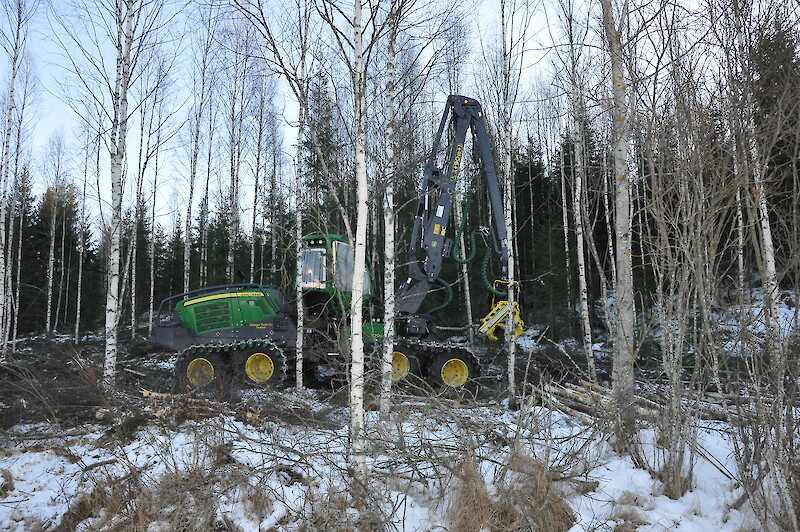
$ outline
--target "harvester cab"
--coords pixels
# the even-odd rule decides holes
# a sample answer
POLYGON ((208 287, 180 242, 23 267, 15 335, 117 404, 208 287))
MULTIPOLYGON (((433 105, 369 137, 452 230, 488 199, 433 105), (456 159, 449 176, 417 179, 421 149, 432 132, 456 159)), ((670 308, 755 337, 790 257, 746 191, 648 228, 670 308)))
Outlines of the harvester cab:
MULTIPOLYGON (((315 234, 303 237, 303 249, 301 253, 301 271, 297 283, 303 294, 304 307, 313 316, 343 317, 350 308, 353 286, 354 262, 354 251, 352 246, 342 235, 328 234, 315 234)), ((367 303, 372 297, 369 270, 364 271, 364 302, 367 303)))

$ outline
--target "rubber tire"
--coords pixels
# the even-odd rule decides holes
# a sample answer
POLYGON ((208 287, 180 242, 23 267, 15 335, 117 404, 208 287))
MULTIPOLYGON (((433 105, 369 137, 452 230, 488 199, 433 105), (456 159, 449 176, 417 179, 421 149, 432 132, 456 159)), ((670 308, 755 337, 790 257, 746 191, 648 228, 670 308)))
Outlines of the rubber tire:
MULTIPOLYGON (((409 366, 409 372, 407 376, 397 381, 392 380, 392 386, 405 386, 411 384, 417 385, 421 384, 421 366, 419 360, 413 351, 404 346, 395 346, 393 352, 399 352, 403 354, 408 358, 409 366)), ((368 370, 368 381, 374 386, 380 388, 382 379, 383 357, 383 346, 376 342, 368 352, 367 358, 368 370)))
POLYGON ((198 352, 189 355, 182 360, 176 368, 176 374, 178 387, 182 391, 192 391, 201 389, 208 390, 223 390, 230 379, 227 365, 223 357, 216 353, 208 353, 198 352), (199 359, 204 359, 209 362, 214 371, 213 379, 207 384, 197 386, 190 381, 187 372, 192 362, 199 359))
POLYGON ((258 347, 250 348, 234 352, 231 357, 231 365, 238 381, 244 385, 250 387, 273 387, 282 385, 285 381, 287 369, 284 355, 278 347, 258 347), (268 380, 258 382, 251 379, 248 375, 246 369, 247 362, 250 357, 258 353, 262 353, 268 356, 272 360, 273 366, 273 372, 268 380))
POLYGON ((436 355, 431 359, 426 368, 426 375, 428 379, 434 386, 440 390, 450 392, 450 391, 457 392, 466 391, 472 394, 477 393, 478 386, 477 379, 479 376, 479 372, 471 356, 466 355, 463 353, 443 352, 436 355), (465 383, 461 386, 455 387, 451 386, 444 382, 441 374, 443 366, 452 359, 458 359, 466 365, 467 369, 467 378, 465 383))
MULTIPOLYGON (((413 382, 419 378, 421 374, 419 359, 409 350, 401 347, 399 348, 395 348, 393 353, 399 353, 407 357, 409 365, 409 370, 407 375, 397 380, 393 379, 393 385, 405 384, 406 383, 413 382)), ((381 369, 382 367, 382 358, 381 360, 381 369)))

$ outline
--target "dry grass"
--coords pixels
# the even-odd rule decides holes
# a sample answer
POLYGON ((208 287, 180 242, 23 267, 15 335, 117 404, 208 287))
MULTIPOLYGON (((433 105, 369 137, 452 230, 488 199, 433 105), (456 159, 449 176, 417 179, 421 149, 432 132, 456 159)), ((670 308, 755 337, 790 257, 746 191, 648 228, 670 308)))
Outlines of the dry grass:
POLYGON ((575 517, 570 506, 556 488, 543 463, 528 456, 513 452, 494 483, 496 494, 492 496, 485 480, 478 470, 474 458, 464 459, 459 476, 459 490, 453 504, 448 510, 454 530, 465 532, 537 531, 548 532, 566 531, 575 523, 575 517))
POLYGON ((298 532, 378 532, 387 528, 384 517, 376 510, 377 506, 367 501, 356 502, 345 492, 328 491, 327 493, 309 492, 305 502, 305 513, 298 525, 298 532), (363 507, 359 510, 355 510, 357 506, 363 507))
POLYGON ((466 458, 461 466, 461 472, 459 476, 458 490, 453 504, 449 510, 452 517, 453 529, 465 532, 479 532, 487 528, 495 519, 498 511, 497 504, 490 496, 483 478, 478 471, 474 459, 466 458))
POLYGON ((617 522, 616 526, 614 528, 614 532, 634 532, 641 526, 648 524, 642 517, 641 513, 638 508, 630 506, 620 505, 615 508, 612 512, 610 519, 617 522))
POLYGON ((209 531, 239 531, 227 519, 223 510, 227 501, 240 501, 248 515, 254 520, 264 519, 273 512, 273 500, 258 482, 259 472, 234 460, 225 441, 216 436, 198 433, 190 459, 179 458, 174 449, 168 446, 161 448, 161 463, 167 465, 167 471, 154 478, 127 460, 123 446, 118 448, 117 459, 86 472, 92 482, 92 489, 73 502, 56 530, 64 531, 72 530, 122 532, 137 530, 178 532, 209 531))
POLYGON ((165 475, 151 488, 134 479, 109 477, 106 482, 96 485, 93 490, 76 501, 61 521, 58 530, 66 531, 73 530, 80 524, 82 530, 93 531, 168 530, 178 532, 187 532, 201 530, 224 530, 217 521, 218 490, 209 477, 194 471, 185 471, 165 475))
POLYGON ((14 481, 13 476, 9 470, 5 469, 0 469, 0 497, 5 497, 9 492, 14 490, 14 481))

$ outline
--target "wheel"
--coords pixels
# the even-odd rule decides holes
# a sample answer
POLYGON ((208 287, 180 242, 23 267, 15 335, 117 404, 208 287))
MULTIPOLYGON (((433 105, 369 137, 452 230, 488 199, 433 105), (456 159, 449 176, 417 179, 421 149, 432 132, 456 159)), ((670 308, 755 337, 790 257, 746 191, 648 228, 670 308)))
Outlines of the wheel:
POLYGON ((286 374, 286 366, 284 357, 280 349, 274 346, 262 346, 235 352, 232 356, 232 365, 236 374, 247 384, 256 386, 277 385, 283 382, 286 374))
POLYGON ((476 378, 480 375, 471 354, 463 352, 452 351, 440 353, 434 356, 427 368, 427 376, 432 382, 440 387, 459 390, 464 389, 477 390, 476 378))
POLYGON ((419 375, 419 362, 416 357, 399 350, 395 350, 392 354, 391 367, 391 378, 393 382, 398 382, 406 380, 410 377, 419 375))
MULTIPOLYGON (((393 383, 400 384, 406 384, 420 377, 420 366, 418 358, 406 346, 400 345, 396 345, 394 350, 391 355, 390 377, 393 383)), ((377 343, 372 345, 367 357, 370 377, 372 384, 379 387, 382 380, 383 368, 383 357, 384 353, 382 344, 377 343)))
POLYGON ((227 366, 222 358, 218 354, 197 352, 188 354, 178 364, 176 368, 176 373, 178 386, 183 390, 190 390, 212 388, 223 385, 227 378, 227 366))

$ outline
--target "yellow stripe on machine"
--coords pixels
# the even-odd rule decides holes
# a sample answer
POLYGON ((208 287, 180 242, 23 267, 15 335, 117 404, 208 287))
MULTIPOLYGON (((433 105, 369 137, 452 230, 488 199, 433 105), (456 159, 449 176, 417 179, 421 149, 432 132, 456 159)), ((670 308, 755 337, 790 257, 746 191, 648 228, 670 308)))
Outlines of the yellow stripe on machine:
POLYGON ((257 291, 250 291, 246 292, 240 292, 219 294, 211 295, 190 300, 184 303, 183 306, 186 307, 199 303, 221 299, 236 298, 263 297, 264 293, 257 291))

